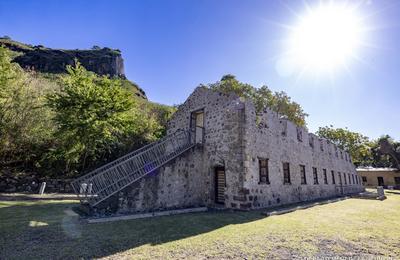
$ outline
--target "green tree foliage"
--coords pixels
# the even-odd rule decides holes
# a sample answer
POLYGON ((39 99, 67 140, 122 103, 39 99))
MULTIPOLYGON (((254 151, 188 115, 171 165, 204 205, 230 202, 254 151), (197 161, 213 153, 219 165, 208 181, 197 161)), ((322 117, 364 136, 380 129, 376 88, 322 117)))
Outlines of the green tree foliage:
POLYGON ((168 122, 172 115, 176 112, 177 108, 176 106, 168 106, 151 102, 145 101, 142 99, 138 99, 138 101, 141 107, 145 110, 147 115, 148 115, 150 121, 154 121, 156 124, 153 128, 153 134, 152 138, 154 139, 158 139, 166 135, 167 126, 168 122))
POLYGON ((371 155, 371 143, 368 137, 356 132, 353 132, 346 128, 334 128, 331 124, 330 126, 320 127, 316 133, 319 136, 327 139, 341 148, 349 152, 352 158, 353 162, 357 165, 361 165, 365 163, 369 159, 371 155))
POLYGON ((60 177, 64 177, 82 173, 99 166, 128 152, 160 138, 165 135, 167 123, 175 108, 149 102, 141 97, 131 88, 127 88, 124 79, 101 77, 93 73, 89 72, 78 63, 73 67, 68 67, 68 74, 64 75, 47 74, 25 71, 17 64, 11 61, 14 54, 5 48, 0 47, 0 166, 8 166, 25 171, 31 171, 44 175, 56 175, 60 177))
POLYGON ((16 64, 11 62, 11 53, 6 49, 0 46, 0 165, 21 164, 26 165, 40 157, 40 150, 48 143, 52 133, 51 112, 47 108, 43 106, 44 102, 43 95, 48 92, 50 88, 54 88, 52 84, 33 72, 25 72, 16 64))
POLYGON ((225 93, 234 93, 241 97, 252 100, 255 106, 257 113, 259 113, 267 107, 280 114, 285 116, 297 125, 305 127, 306 125, 306 118, 308 114, 304 112, 301 106, 297 103, 291 100, 291 98, 284 92, 272 92, 267 86, 263 86, 260 88, 256 88, 249 84, 240 82, 232 75, 228 74, 223 76, 220 81, 208 85, 209 88, 218 91, 225 93))
POLYGON ((110 153, 114 145, 131 133, 138 132, 134 123, 136 113, 127 113, 133 109, 133 101, 132 94, 122 88, 119 80, 110 79, 106 77, 100 77, 82 67, 80 63, 76 61, 75 67, 67 66, 68 75, 63 78, 64 84, 60 92, 54 93, 47 96, 47 104, 55 113, 54 120, 58 127, 55 134, 59 141, 59 146, 54 154, 57 155, 57 159, 61 159, 66 163, 67 171, 71 165, 80 165, 84 170, 87 159, 95 160, 104 153, 110 153))
POLYGON ((383 136, 375 140, 371 140, 367 137, 359 133, 350 131, 348 128, 334 128, 331 124, 330 126, 320 127, 316 134, 319 136, 328 139, 339 147, 349 152, 356 166, 386 167, 396 167, 396 164, 393 158, 388 155, 381 152, 379 143, 381 139, 387 139, 395 151, 400 153, 400 142, 395 141, 388 135, 383 136))

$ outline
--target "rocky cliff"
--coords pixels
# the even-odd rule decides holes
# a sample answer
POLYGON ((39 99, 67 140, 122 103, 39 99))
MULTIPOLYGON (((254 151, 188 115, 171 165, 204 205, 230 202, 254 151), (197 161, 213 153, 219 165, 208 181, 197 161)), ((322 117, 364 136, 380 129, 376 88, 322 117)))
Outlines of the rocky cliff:
MULTIPOLYGON (((111 77, 119 77, 126 80, 124 69, 124 62, 120 51, 116 49, 104 48, 97 47, 90 50, 73 50, 53 49, 45 47, 41 45, 35 46, 14 41, 7 37, 0 38, 0 44, 8 48, 16 53, 14 60, 17 63, 23 68, 32 69, 39 72, 48 73, 63 73, 66 69, 66 65, 74 65, 74 59, 78 59, 86 69, 100 75, 108 75, 111 77)), ((131 81, 132 87, 137 88, 136 95, 146 98, 144 91, 131 81)))
POLYGON ((16 62, 23 68, 32 68, 37 71, 52 73, 60 73, 65 72, 66 65, 73 65, 75 58, 79 60, 86 69, 100 75, 105 75, 125 77, 123 60, 120 51, 105 48, 97 50, 62 50, 43 48, 35 48, 32 50, 27 51, 22 55, 18 56, 13 60, 16 62))

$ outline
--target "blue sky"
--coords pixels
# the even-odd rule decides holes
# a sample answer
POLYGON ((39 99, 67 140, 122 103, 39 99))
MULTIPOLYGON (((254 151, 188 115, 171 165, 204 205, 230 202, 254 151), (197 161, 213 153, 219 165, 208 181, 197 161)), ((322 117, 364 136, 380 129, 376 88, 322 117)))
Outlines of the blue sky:
POLYGON ((125 70, 127 77, 142 87, 151 101, 167 104, 181 104, 198 84, 216 82, 226 73, 234 74, 240 80, 258 87, 264 84, 277 91, 284 90, 310 114, 307 122, 311 131, 315 131, 318 127, 332 124, 336 127, 346 127, 374 138, 386 133, 400 140, 400 88, 398 83, 400 79, 400 2, 395 0, 360 1, 357 9, 368 29, 364 34, 365 45, 357 49, 358 59, 350 59, 346 69, 337 69, 333 76, 323 74, 319 75, 282 74, 279 66, 282 55, 287 51, 284 43, 290 33, 286 26, 292 26, 307 9, 318 5, 319 1, 241 1, 237 0, 203 1, 96 1, 84 0, 52 1, 38 0, 34 1, 0 0, 0 35, 7 35, 16 40, 36 45, 40 44, 55 48, 90 48, 94 45, 121 49, 125 62, 125 70))

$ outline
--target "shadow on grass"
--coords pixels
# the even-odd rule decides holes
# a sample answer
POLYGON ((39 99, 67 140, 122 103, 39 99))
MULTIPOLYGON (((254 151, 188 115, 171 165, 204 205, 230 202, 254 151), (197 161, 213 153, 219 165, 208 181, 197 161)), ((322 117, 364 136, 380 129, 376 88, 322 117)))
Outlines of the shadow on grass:
POLYGON ((14 258, 39 258, 43 259, 76 258, 92 258, 108 256, 144 245, 158 245, 210 232, 229 225, 248 223, 265 217, 258 212, 215 212, 193 213, 171 216, 93 224, 87 224, 72 212, 71 208, 77 204, 73 203, 42 201, 40 205, 33 201, 31 205, 17 205, 0 208, 0 251, 5 259, 14 258))
POLYGON ((0 193, 0 201, 18 201, 25 200, 29 201, 48 200, 77 200, 77 196, 73 194, 57 194, 59 193, 50 194, 38 195, 40 194, 22 193, 17 193, 19 194, 11 193, 0 193))
POLYGON ((400 191, 395 192, 397 191, 385 191, 385 193, 393 194, 396 195, 400 195, 400 191))

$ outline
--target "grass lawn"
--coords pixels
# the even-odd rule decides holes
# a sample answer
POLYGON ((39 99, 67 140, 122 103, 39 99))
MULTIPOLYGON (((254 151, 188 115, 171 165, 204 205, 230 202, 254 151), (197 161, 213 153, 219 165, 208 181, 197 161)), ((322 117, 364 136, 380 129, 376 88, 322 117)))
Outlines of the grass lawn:
POLYGON ((54 200, 49 198, 38 200, 26 200, 22 196, 13 201, 0 200, 0 259, 74 259, 78 258, 149 259, 187 258, 192 259, 273 258, 285 259, 310 256, 385 256, 400 260, 400 192, 386 191, 387 199, 383 201, 360 199, 350 199, 277 216, 265 217, 258 211, 248 212, 214 212, 200 213, 144 219, 93 224, 87 224, 71 213, 71 208, 78 203, 73 200, 54 200))

